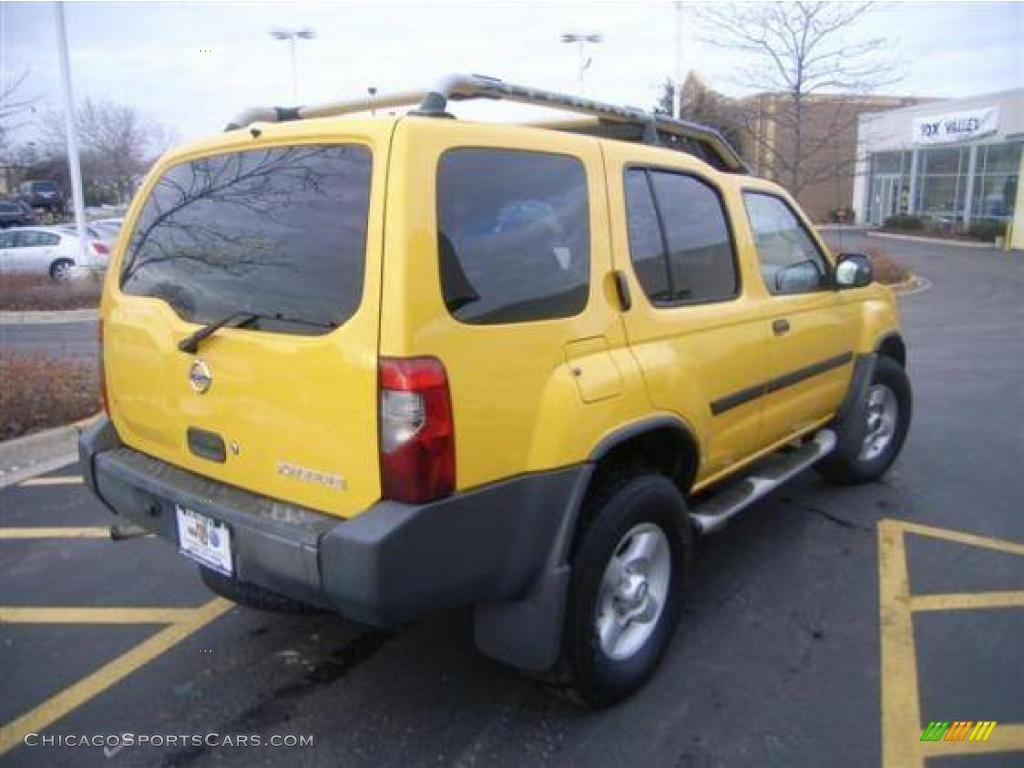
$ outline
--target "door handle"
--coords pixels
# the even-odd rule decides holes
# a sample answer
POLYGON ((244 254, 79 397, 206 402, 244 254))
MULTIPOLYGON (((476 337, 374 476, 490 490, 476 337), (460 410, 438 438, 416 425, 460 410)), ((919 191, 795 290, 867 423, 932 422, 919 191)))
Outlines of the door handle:
POLYGON ((772 329, 775 335, 785 335, 790 329, 790 325, 787 319, 783 318, 773 320, 772 329))

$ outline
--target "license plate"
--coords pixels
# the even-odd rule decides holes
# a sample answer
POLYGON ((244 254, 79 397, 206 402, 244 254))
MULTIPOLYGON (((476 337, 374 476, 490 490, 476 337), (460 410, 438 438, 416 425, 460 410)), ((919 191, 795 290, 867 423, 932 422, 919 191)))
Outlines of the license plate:
POLYGON ((179 538, 180 551, 203 565, 228 576, 233 575, 230 531, 226 525, 207 516, 175 504, 179 538))

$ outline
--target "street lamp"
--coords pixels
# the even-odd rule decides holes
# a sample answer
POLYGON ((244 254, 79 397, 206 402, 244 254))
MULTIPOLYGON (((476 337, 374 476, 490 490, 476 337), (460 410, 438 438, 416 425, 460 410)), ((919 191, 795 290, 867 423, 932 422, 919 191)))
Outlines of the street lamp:
POLYGON ((573 32, 560 35, 561 42, 570 44, 574 43, 578 45, 579 59, 579 94, 583 95, 583 81, 585 72, 590 66, 593 59, 586 56, 586 46, 589 44, 597 44, 602 42, 604 37, 599 33, 584 33, 573 32))
POLYGON ((270 31, 270 35, 276 40, 289 41, 291 65, 292 89, 292 96, 293 104, 298 104, 297 70, 296 55, 296 43, 298 39, 307 40, 315 38, 314 30, 308 27, 302 28, 294 29, 276 28, 270 31))

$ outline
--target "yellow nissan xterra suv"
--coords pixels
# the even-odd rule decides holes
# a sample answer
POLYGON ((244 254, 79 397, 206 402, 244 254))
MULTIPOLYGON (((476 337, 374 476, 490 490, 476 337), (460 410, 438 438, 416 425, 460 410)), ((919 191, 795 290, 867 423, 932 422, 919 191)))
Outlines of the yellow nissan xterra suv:
POLYGON ((452 76, 429 91, 376 97, 377 109, 417 105, 408 115, 369 117, 365 99, 322 106, 251 110, 218 135, 166 154, 150 173, 129 212, 107 275, 100 313, 105 416, 80 438, 81 462, 89 488, 122 520, 121 533, 156 533, 196 561, 209 588, 243 605, 280 610, 325 609, 370 625, 393 626, 444 608, 473 606, 476 644, 487 655, 536 674, 588 705, 608 704, 636 690, 655 671, 681 615, 694 537, 714 530, 807 466, 842 484, 880 477, 898 455, 910 422, 911 400, 896 302, 861 255, 832 256, 791 197, 776 184, 753 177, 719 133, 700 125, 476 76, 452 76), (555 108, 583 115, 545 126, 484 124, 451 119, 449 103, 468 98, 494 98, 555 108))

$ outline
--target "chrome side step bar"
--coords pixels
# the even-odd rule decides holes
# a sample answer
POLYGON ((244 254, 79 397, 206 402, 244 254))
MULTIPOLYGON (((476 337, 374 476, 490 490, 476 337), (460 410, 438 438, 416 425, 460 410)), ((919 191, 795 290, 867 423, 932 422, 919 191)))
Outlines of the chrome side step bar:
POLYGON ((767 495, 789 479, 828 454, 836 447, 836 434, 828 429, 822 429, 808 442, 792 450, 776 452, 755 465, 747 476, 712 496, 695 507, 689 516, 701 534, 711 533, 724 527, 730 519, 767 495))

